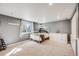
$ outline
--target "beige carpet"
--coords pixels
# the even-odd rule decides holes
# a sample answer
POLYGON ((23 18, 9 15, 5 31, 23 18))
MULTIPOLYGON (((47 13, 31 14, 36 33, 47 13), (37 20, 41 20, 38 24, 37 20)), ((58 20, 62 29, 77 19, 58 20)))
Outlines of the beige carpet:
POLYGON ((7 56, 73 56, 74 55, 73 50, 71 46, 72 45, 62 43, 52 40, 47 40, 40 44, 33 41, 29 41, 28 40, 21 42, 9 45, 5 51, 0 52, 0 55, 7 56))
POLYGON ((21 45, 29 41, 30 40, 24 40, 26 41, 19 42, 12 44, 8 45, 6 49, 7 50, 4 50, 0 52, 0 56, 3 56, 10 52, 11 50, 19 46, 20 45, 21 45))

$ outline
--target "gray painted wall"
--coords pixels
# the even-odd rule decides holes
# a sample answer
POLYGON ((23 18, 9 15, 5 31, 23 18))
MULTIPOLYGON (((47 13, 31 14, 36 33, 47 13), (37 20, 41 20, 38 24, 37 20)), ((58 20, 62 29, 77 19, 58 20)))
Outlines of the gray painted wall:
POLYGON ((19 25, 11 25, 7 23, 11 23, 20 24, 20 20, 19 20, 15 18, 10 17, 2 15, 0 15, 0 35, 4 40, 6 44, 9 44, 20 41, 19 36, 19 25))
POLYGON ((33 28, 35 32, 38 32, 39 28, 38 29, 39 25, 39 24, 35 22, 33 22, 33 27, 35 28, 33 28))
POLYGON ((61 33, 71 33, 71 21, 69 20, 65 20, 61 21, 53 22, 45 23, 41 24, 43 25, 35 24, 35 29, 37 30, 40 28, 38 27, 43 27, 44 28, 50 32, 55 33, 58 31, 61 33), (36 28, 37 28, 38 29, 36 29, 36 28))
POLYGON ((67 21, 64 21, 52 22, 44 24, 44 25, 49 32, 57 33, 56 32, 58 31, 62 33, 71 33, 71 24, 70 20, 65 20, 67 21))

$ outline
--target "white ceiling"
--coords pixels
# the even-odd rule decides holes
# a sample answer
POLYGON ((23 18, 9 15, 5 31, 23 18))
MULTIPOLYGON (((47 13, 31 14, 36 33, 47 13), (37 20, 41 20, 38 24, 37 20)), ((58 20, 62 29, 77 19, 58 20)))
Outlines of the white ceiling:
POLYGON ((76 4, 72 3, 74 4, 70 3, 53 3, 53 5, 49 6, 49 4, 47 3, 0 3, 0 14, 2 14, 14 17, 20 18, 26 20, 38 22, 42 23, 46 22, 57 21, 61 20, 70 19, 71 16, 75 8, 76 4))

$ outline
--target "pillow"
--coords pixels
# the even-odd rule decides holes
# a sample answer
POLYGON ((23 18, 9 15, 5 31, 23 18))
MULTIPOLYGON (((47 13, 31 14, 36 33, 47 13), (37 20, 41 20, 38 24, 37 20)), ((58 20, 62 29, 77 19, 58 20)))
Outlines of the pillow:
POLYGON ((35 41, 40 43, 42 40, 40 36, 34 33, 33 32, 30 36, 31 40, 35 41))

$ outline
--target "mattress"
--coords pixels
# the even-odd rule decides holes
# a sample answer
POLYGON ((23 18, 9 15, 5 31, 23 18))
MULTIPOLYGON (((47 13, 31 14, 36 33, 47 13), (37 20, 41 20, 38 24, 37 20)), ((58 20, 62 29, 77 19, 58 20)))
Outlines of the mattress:
POLYGON ((15 47, 11 50, 3 55, 8 56, 74 56, 73 50, 70 44, 66 44, 62 43, 52 40, 47 40, 41 43, 39 43, 32 41, 29 40, 27 43, 27 41, 22 43, 22 44, 15 47))

